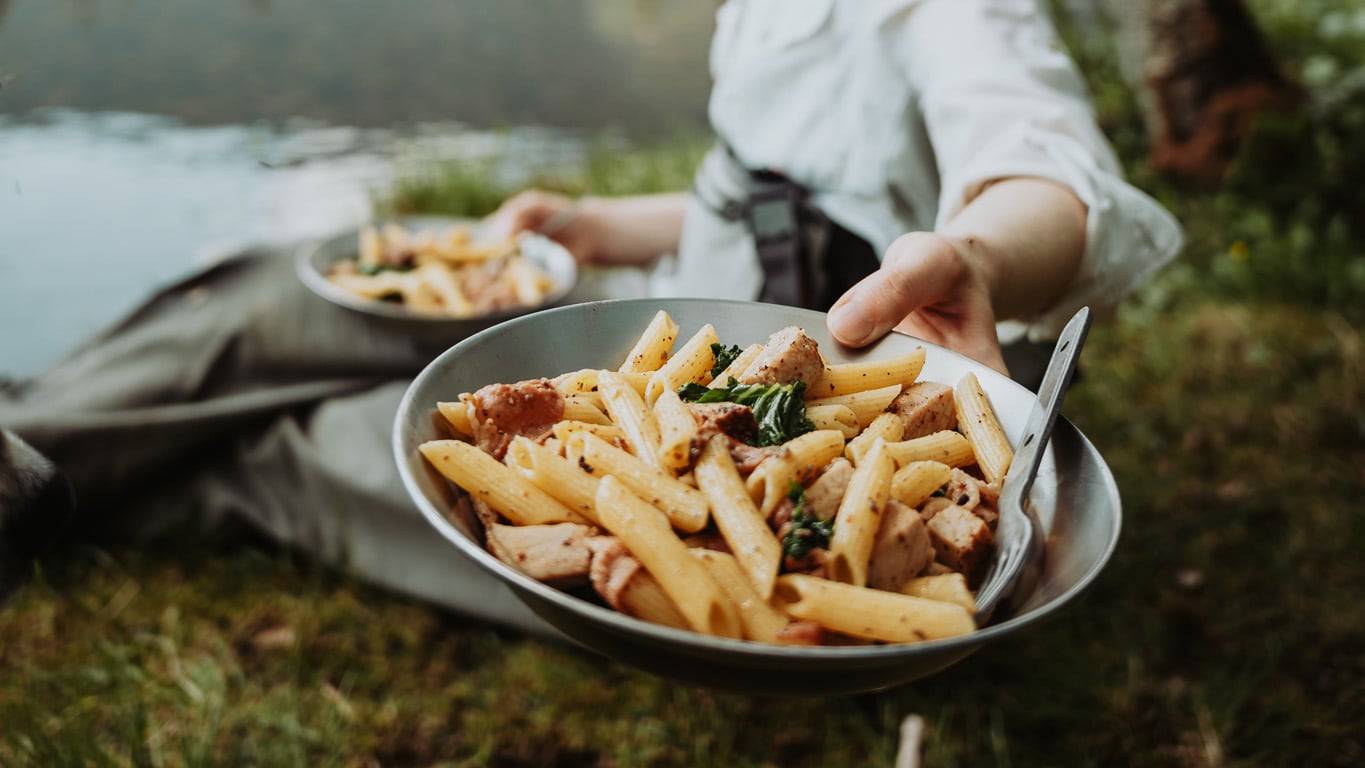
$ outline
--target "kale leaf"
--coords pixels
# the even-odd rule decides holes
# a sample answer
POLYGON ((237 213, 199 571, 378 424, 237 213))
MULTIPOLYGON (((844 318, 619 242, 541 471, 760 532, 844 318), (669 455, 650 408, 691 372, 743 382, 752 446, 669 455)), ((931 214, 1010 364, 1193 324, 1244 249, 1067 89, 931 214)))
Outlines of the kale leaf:
POLYGON ((792 482, 787 495, 795 504, 791 519, 791 526, 783 538, 782 543, 783 554, 795 560, 805 559, 815 548, 827 548, 833 533, 834 521, 821 519, 808 511, 803 488, 797 482, 792 482))
POLYGON ((793 438, 815 429, 814 424, 807 418, 803 397, 806 385, 800 381, 785 385, 742 385, 731 376, 726 386, 711 388, 692 382, 679 387, 678 394, 685 401, 703 403, 730 402, 750 406, 759 425, 758 446, 780 445, 793 438))
POLYGON ((713 377, 717 376, 727 368, 742 352, 741 348, 737 345, 731 345, 727 346, 718 342, 710 345, 715 361, 709 374, 713 377))

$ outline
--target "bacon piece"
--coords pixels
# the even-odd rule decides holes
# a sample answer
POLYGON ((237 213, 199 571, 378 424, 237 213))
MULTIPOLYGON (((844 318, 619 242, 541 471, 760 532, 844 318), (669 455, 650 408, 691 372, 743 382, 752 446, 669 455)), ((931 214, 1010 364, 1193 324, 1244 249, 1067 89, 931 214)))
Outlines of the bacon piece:
POLYGON ((936 382, 920 381, 906 387, 892 402, 886 410, 899 416, 905 427, 902 439, 907 440, 954 428, 957 420, 954 405, 952 387, 936 382))
POLYGON ((790 384, 798 380, 805 382, 808 388, 813 387, 823 374, 825 363, 819 352, 817 342, 797 326, 789 326, 772 334, 764 346, 763 350, 738 378, 741 384, 790 384))
POLYGON ((512 439, 519 434, 538 441, 550 434, 555 423, 563 418, 565 402, 562 395, 549 379, 537 379, 508 384, 490 384, 463 398, 474 405, 471 420, 473 435, 479 447, 497 459, 502 459, 512 439))

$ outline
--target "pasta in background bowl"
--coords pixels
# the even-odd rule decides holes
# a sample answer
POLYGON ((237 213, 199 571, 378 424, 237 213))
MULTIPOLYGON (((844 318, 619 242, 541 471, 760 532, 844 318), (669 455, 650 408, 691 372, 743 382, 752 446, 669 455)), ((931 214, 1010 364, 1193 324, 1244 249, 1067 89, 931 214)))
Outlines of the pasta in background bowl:
POLYGON ((529 232, 499 242, 482 238, 476 220, 437 216, 408 216, 389 219, 307 245, 296 252, 295 265, 300 279, 319 297, 414 335, 453 342, 505 320, 548 307, 564 300, 578 281, 577 265, 571 254, 555 241, 529 232))
POLYGON ((636 619, 536 580, 488 552, 479 520, 456 504, 458 492, 422 455, 421 445, 448 437, 434 405, 495 382, 516 382, 590 368, 617 370, 650 322, 662 309, 686 330, 712 324, 721 343, 743 346, 766 341, 773 331, 797 325, 818 341, 821 353, 831 365, 902 358, 917 349, 925 350, 922 379, 954 384, 970 373, 990 398, 1006 436, 1016 441, 1035 399, 1033 394, 1001 375, 952 352, 905 336, 892 335, 865 351, 842 348, 828 337, 822 313, 766 304, 689 299, 668 300, 624 300, 575 305, 531 314, 466 339, 436 359, 415 379, 404 398, 394 425, 394 453, 411 497, 435 530, 453 545, 452 556, 467 557, 492 574, 549 623, 588 648, 655 673, 693 683, 754 692, 831 695, 881 689, 907 682, 950 666, 989 641, 1023 629, 1064 605, 1091 582, 1108 560, 1117 539, 1120 522, 1119 496, 1108 468, 1090 442, 1064 418, 1059 420, 1030 499, 1049 549, 1031 591, 997 613, 993 623, 968 634, 910 643, 831 645, 780 645, 706 635, 636 619))

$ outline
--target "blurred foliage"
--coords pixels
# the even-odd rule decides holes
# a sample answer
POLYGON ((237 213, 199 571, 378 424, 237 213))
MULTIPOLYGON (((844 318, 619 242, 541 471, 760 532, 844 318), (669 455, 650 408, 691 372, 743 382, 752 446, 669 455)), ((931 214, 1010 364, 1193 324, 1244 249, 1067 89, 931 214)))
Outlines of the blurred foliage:
POLYGON ((1087 77, 1100 120, 1125 163, 1130 179, 1165 203, 1185 226, 1187 242, 1181 263, 1167 273, 1160 288, 1171 301, 1191 295, 1210 295, 1238 301, 1303 303, 1333 310, 1355 323, 1365 322, 1365 184, 1365 42, 1365 7, 1355 0, 1248 0, 1248 4, 1285 76, 1303 86, 1307 98, 1295 112, 1262 114, 1221 187, 1211 190, 1156 176, 1145 164, 1148 139, 1137 95, 1120 74, 1110 35, 1083 34, 1054 3, 1064 39, 1087 77))

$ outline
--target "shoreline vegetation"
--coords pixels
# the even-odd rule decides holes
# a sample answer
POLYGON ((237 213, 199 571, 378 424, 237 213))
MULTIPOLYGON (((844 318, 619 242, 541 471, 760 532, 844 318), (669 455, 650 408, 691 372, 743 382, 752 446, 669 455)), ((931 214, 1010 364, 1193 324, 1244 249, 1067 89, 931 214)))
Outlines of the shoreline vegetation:
MULTIPOLYGON (((1302 114, 1264 122, 1221 188, 1200 190, 1156 177, 1144 168, 1133 100, 1111 81, 1093 82, 1102 117, 1137 182, 1168 205, 1185 224, 1188 243, 1182 259, 1092 331, 1064 411, 1106 456, 1123 494, 1124 528, 1116 554, 1091 589, 1036 628, 993 644, 946 671, 894 691, 843 698, 774 699, 686 687, 568 647, 490 628, 371 587, 235 529, 147 542, 71 543, 42 561, 34 581, 0 611, 0 765, 213 765, 772 766, 893 765, 901 719, 913 713, 924 719, 923 765, 1346 766, 1365 760, 1365 612, 1356 605, 1365 576, 1365 401, 1365 258, 1357 183, 1365 174, 1365 21, 1348 16, 1354 46, 1337 37, 1312 54, 1331 3, 1255 3, 1278 54, 1296 66, 1316 100, 1302 114)), ((705 139, 682 137, 650 147, 604 145, 578 170, 532 181, 572 194, 620 194, 686 188, 705 139)), ((383 212, 483 215, 510 193, 478 170, 451 166, 414 172, 378 195, 383 212)))

